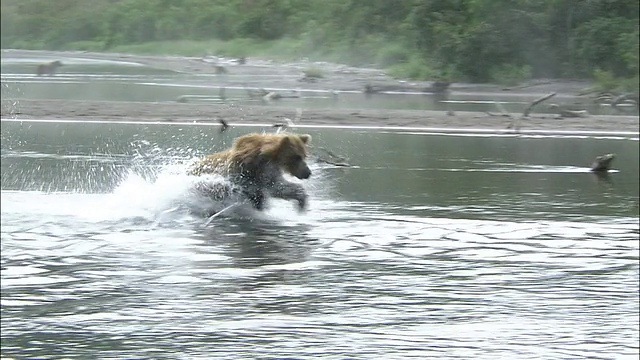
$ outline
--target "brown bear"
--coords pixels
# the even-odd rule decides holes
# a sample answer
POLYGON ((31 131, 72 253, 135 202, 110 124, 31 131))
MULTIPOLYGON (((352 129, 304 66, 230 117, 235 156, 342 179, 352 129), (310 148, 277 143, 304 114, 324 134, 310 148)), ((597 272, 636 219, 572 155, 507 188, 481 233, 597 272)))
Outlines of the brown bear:
POLYGON ((311 136, 306 134, 264 134, 252 133, 237 138, 231 148, 220 152, 209 155, 199 160, 189 171, 190 175, 217 174, 229 176, 230 181, 241 189, 242 194, 248 199, 257 210, 264 210, 267 195, 288 200, 296 200, 300 210, 304 210, 307 205, 308 196, 301 185, 287 181, 282 177, 285 172, 299 179, 308 179, 311 175, 311 171, 305 161, 307 154, 307 144, 311 141, 311 136))
POLYGON ((57 60, 46 64, 40 64, 37 68, 37 74, 38 76, 47 75, 52 76, 56 74, 58 68, 62 66, 63 66, 62 62, 57 60))

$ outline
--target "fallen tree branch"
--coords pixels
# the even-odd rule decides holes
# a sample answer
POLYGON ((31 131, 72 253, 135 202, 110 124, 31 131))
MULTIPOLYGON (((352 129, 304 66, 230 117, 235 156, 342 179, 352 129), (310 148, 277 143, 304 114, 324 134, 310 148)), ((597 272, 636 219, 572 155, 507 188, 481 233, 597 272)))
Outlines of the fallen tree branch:
POLYGON ((535 100, 525 109, 522 116, 524 117, 528 117, 534 106, 538 105, 540 103, 553 97, 558 93, 554 92, 553 92, 535 100))

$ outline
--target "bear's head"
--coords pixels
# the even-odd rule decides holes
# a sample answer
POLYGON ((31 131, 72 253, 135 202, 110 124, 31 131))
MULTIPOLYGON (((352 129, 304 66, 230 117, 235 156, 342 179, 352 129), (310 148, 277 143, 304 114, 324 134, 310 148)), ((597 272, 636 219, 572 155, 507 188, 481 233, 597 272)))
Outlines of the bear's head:
POLYGON ((306 179, 311 176, 311 172, 305 160, 307 156, 306 145, 310 142, 311 136, 307 134, 302 134, 300 135, 287 135, 283 136, 277 149, 274 160, 286 171, 290 174, 300 179, 306 179))
POLYGON ((276 164, 286 172, 300 179, 308 179, 311 175, 311 171, 306 163, 307 151, 307 144, 311 141, 311 136, 307 134, 250 134, 238 138, 234 146, 233 152, 237 155, 236 159, 245 164, 253 163, 255 161, 268 161, 276 164))

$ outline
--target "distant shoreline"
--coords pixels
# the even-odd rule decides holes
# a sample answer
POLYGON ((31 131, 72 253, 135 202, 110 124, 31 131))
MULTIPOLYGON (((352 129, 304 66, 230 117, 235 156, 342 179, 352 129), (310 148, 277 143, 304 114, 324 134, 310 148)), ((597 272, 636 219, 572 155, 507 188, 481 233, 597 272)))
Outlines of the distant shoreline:
MULTIPOLYGON (((300 120, 294 120, 300 125, 348 127, 391 127, 425 129, 454 132, 480 132, 500 134, 516 133, 514 129, 519 127, 521 133, 552 133, 563 134, 574 133, 607 134, 620 132, 639 134, 640 122, 638 115, 590 115, 586 117, 562 118, 549 114, 532 113, 528 118, 522 119, 522 113, 502 114, 460 111, 450 116, 445 111, 425 110, 402 110, 350 108, 303 109, 300 120)), ((287 107, 253 105, 215 104, 167 102, 148 102, 24 99, 15 97, 2 99, 1 118, 57 120, 98 121, 123 121, 197 123, 216 123, 222 118, 230 124, 271 124, 296 118, 296 109, 287 107)), ((2 50, 2 62, 14 60, 23 64, 25 60, 45 62, 58 59, 70 61, 100 60, 133 62, 160 69, 201 74, 215 74, 215 66, 211 63, 199 58, 80 52, 2 50)), ((362 91, 365 83, 400 85, 417 89, 428 86, 431 82, 407 81, 397 80, 383 74, 381 70, 355 68, 342 65, 321 63, 325 76, 316 82, 304 83, 310 90, 329 91, 333 90, 362 91)), ((243 78, 241 85, 260 88, 266 85, 294 89, 300 86, 299 77, 306 66, 315 66, 314 63, 281 64, 264 60, 248 58, 246 65, 229 64, 229 72, 239 74, 252 74, 257 71, 268 76, 243 78)), ((558 99, 580 98, 577 93, 589 84, 579 81, 551 81, 531 84, 506 91, 497 85, 485 84, 452 84, 452 93, 465 93, 502 96, 519 94, 532 101, 542 94, 556 92, 558 99)), ((211 78, 218 86, 230 86, 230 81, 215 76, 211 78)))
MULTIPOLYGON (((216 75, 216 65, 227 67, 230 73, 241 75, 258 70, 265 75, 277 76, 277 88, 297 88, 302 84, 312 90, 339 91, 362 91, 366 84, 383 87, 388 86, 400 86, 406 89, 420 90, 431 85, 432 81, 409 80, 397 79, 385 74, 383 69, 355 67, 342 64, 302 60, 295 62, 285 62, 249 57, 244 65, 237 65, 235 59, 212 56, 208 57, 200 57, 147 55, 77 51, 57 51, 4 49, 0 51, 4 63, 9 64, 14 61, 27 65, 26 59, 34 59, 34 74, 36 64, 57 60, 71 62, 82 60, 138 64, 157 69, 189 74, 216 75), (311 68, 319 70, 323 77, 316 81, 300 83, 303 71, 311 68)), ((589 80, 539 79, 515 86, 507 87, 495 84, 482 84, 454 83, 450 86, 451 91, 469 93, 498 93, 502 95, 529 95, 534 96, 551 92, 557 92, 559 97, 576 97, 577 93, 592 85, 589 80)), ((269 77, 268 82, 269 86, 262 86, 259 79, 243 79, 241 85, 263 87, 273 87, 275 81, 269 77)), ((59 71, 64 74, 64 67, 59 71)), ((219 85, 224 85, 222 78, 219 85)))

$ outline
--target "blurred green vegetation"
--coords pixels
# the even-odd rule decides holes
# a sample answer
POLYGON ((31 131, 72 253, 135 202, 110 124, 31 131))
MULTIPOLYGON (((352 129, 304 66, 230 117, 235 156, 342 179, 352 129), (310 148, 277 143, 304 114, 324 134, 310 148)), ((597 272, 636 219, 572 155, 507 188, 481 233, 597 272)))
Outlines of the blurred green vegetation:
POLYGON ((266 55, 278 58, 301 58, 334 61, 355 65, 371 65, 387 68, 394 76, 419 79, 438 79, 458 81, 514 83, 532 78, 605 78, 609 76, 637 87, 639 64, 638 48, 640 7, 638 0, 324 0, 58 0, 1 0, 1 32, 2 48, 109 51, 186 55, 222 54, 229 56, 249 56, 266 55))

